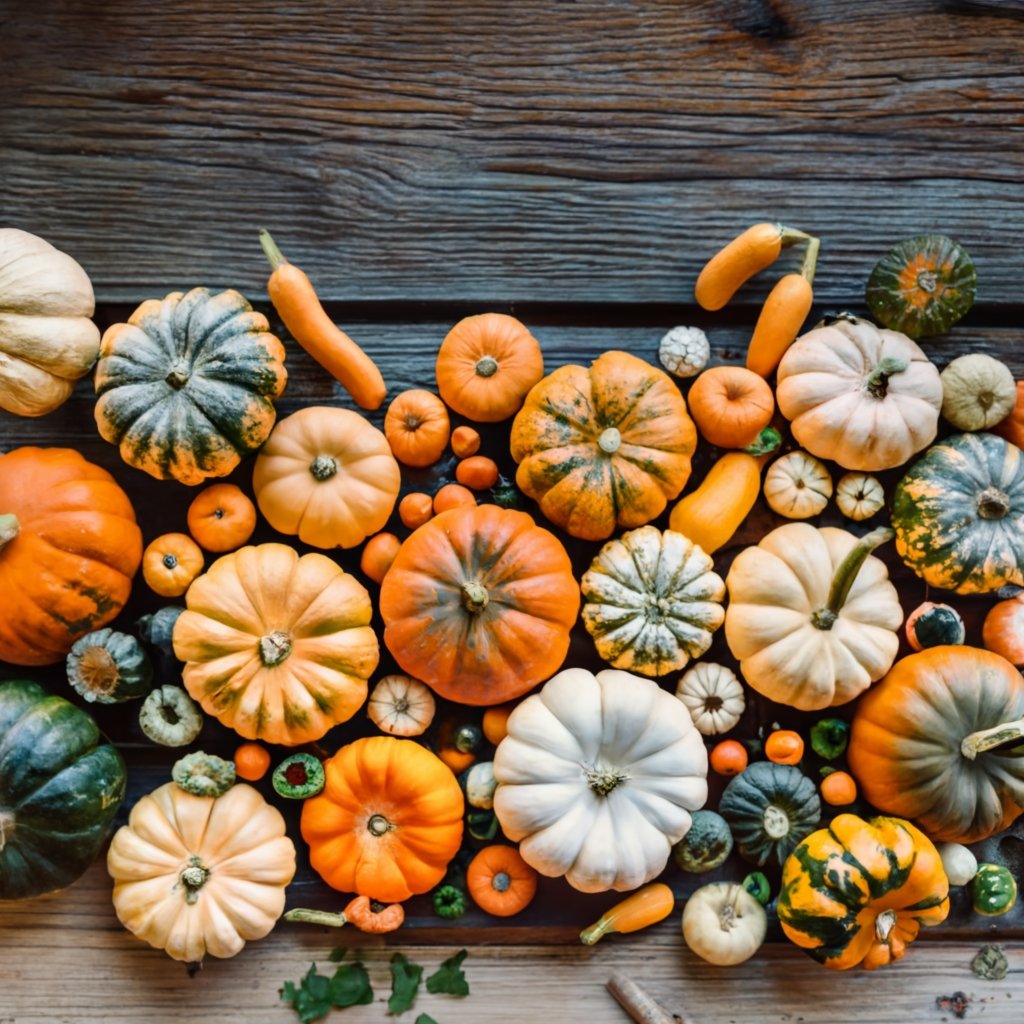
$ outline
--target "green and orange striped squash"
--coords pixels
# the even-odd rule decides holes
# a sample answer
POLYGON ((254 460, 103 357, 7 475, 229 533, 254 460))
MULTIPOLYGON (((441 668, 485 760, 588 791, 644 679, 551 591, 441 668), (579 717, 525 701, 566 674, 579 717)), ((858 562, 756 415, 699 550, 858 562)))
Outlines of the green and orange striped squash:
POLYGON ((284 346, 269 330, 268 321, 237 291, 227 290, 214 295, 204 287, 143 302, 124 323, 113 324, 103 335, 95 377, 97 426, 104 439, 119 446, 122 459, 158 479, 174 479, 189 486, 229 474, 247 454, 262 446, 275 422, 275 402, 282 393, 287 379, 284 346))
POLYGON ((1007 584, 1024 585, 1024 460, 1021 450, 990 433, 958 434, 930 447, 898 483, 893 495, 891 520, 896 532, 896 549, 903 561, 930 586, 963 594, 992 592, 1007 584))
POLYGON ((941 924, 949 912, 949 885, 939 853, 929 838, 907 821, 883 816, 866 821, 853 814, 840 814, 826 828, 813 832, 798 845, 784 864, 777 911, 785 935, 822 965, 839 971, 861 966, 870 970, 889 964, 903 956, 908 945, 917 938, 920 927, 941 924))

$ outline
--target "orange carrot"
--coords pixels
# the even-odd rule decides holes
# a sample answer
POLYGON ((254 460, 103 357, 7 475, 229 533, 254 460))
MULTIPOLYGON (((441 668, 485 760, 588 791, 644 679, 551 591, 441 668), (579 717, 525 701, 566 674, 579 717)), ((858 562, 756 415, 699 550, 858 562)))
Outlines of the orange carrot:
POLYGON ((705 310, 718 310, 728 302, 741 285, 757 273, 771 265, 778 257, 783 247, 808 237, 805 233, 776 224, 760 223, 749 228, 718 252, 703 268, 697 280, 694 291, 696 301, 705 310))
POLYGON ((581 932, 580 938, 584 944, 593 945, 609 932, 628 933, 647 927, 660 921, 672 913, 675 907, 675 898, 671 889, 665 883, 652 883, 634 893, 611 908, 595 922, 581 932))
POLYGON ((378 409, 386 397, 386 386, 379 369, 368 355, 332 321, 323 308, 307 275, 300 269, 286 260, 268 232, 261 228, 260 241, 273 270, 268 283, 268 292, 275 308, 289 331, 306 352, 346 388, 360 407, 370 410, 378 409))
POLYGON ((796 338, 810 310, 813 300, 812 282, 820 242, 812 237, 808 244, 801 272, 786 275, 779 280, 768 296, 759 315, 747 352, 746 367, 766 379, 774 372, 786 351, 796 338))

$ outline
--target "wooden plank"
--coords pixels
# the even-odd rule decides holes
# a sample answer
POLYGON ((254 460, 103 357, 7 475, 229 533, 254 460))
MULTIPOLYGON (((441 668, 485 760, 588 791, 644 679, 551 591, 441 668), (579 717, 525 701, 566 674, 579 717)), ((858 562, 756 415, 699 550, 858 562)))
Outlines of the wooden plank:
MULTIPOLYGON (((42 234, 77 257, 92 274, 101 301, 125 300, 197 283, 262 292, 267 272, 254 233, 261 223, 274 230, 287 254, 311 272, 325 297, 341 300, 567 301, 624 303, 689 301, 696 270, 714 249, 750 222, 780 218, 824 236, 818 293, 824 303, 848 302, 881 252, 901 236, 939 229, 959 237, 977 258, 983 299, 994 304, 1018 303, 1023 151, 1005 141, 1020 129, 1024 49, 1017 8, 994 4, 936 4, 928 0, 789 0, 706 0, 700 3, 524 0, 511 12, 504 0, 426 0, 398 5, 359 0, 339 14, 330 4, 228 0, 211 8, 197 0, 154 8, 120 0, 80 2, 6 5, 0 36, 0 160, 4 169, 0 221, 42 234)), ((746 290, 739 301, 756 302, 764 288, 746 290)))

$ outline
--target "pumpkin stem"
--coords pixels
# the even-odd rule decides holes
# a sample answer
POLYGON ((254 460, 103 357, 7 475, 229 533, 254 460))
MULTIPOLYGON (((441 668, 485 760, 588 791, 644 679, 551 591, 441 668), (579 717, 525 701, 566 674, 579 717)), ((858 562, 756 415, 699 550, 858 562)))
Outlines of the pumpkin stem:
POLYGON ((171 570, 175 569, 178 564, 178 558, 172 553, 168 552, 163 556, 162 563, 166 569, 171 570))
POLYGON ((336 461, 332 456, 320 455, 314 459, 309 468, 312 475, 316 480, 321 482, 326 480, 335 475, 339 469, 336 461))
POLYGON ((367 820, 367 829, 374 837, 380 837, 391 831, 393 827, 386 817, 380 814, 374 814, 367 820))
POLYGON ((259 239, 264 252, 271 266, 275 271, 279 266, 287 262, 280 250, 267 229, 261 228, 259 232, 259 239))
POLYGON ((601 796, 606 796, 619 785, 630 777, 622 769, 608 768, 600 768, 596 767, 584 768, 584 776, 592 791, 601 796))
POLYGON ((262 662, 266 667, 273 667, 284 661, 292 651, 292 641, 290 636, 282 631, 276 630, 260 638, 259 649, 262 662))
POLYGON ((764 832, 772 839, 780 839, 786 836, 790 830, 790 820, 788 814, 782 809, 775 805, 770 805, 765 808, 763 819, 764 832))
POLYGON ((17 537, 20 531, 20 524, 16 515, 12 514, 4 514, 0 516, 0 549, 17 537))
POLYGON ((809 239, 816 240, 806 233, 799 230, 778 224, 778 227, 780 235, 781 247, 786 248, 802 240, 809 239))
POLYGON ((190 369, 187 362, 183 360, 179 360, 173 364, 165 378, 166 383, 176 390, 179 390, 188 383, 190 376, 190 369))
POLYGON ((813 282, 816 267, 816 263, 820 247, 820 239, 812 236, 809 238, 801 269, 801 274, 809 283, 813 282))
POLYGON ((621 435, 619 430, 615 427, 607 427, 601 434, 598 439, 598 445, 602 452, 609 455, 614 454, 619 448, 621 444, 621 435))
POLYGON ((6 845, 8 835, 12 834, 14 830, 16 820, 14 814, 5 810, 0 810, 0 853, 2 853, 6 845))
POLYGON ((341 927, 350 922, 348 918, 344 913, 336 913, 304 908, 296 908, 286 912, 283 916, 285 921, 292 922, 305 923, 330 927, 341 927))
POLYGON ((1011 508, 1011 503, 1007 494, 995 487, 989 487, 978 496, 977 503, 978 514, 982 519, 991 520, 1003 519, 1009 512, 1011 508))
POLYGON ((891 909, 887 909, 877 916, 875 922, 875 932, 879 941, 883 943, 887 942, 897 922, 897 915, 895 911, 891 909))
POLYGON ((493 356, 485 355, 475 364, 475 371, 478 376, 486 378, 493 376, 499 370, 499 363, 493 356))
POLYGON ((179 876, 179 880, 185 890, 185 902, 192 906, 197 902, 200 891, 209 879, 210 871, 205 867, 197 856, 192 855, 189 860, 189 865, 183 869, 179 876))
POLYGON ((511 883, 511 879, 508 873, 503 871, 499 871, 492 877, 491 884, 493 889, 498 892, 506 892, 510 887, 511 883))
POLYGON ((869 554, 882 544, 892 539, 896 534, 890 527, 879 527, 862 537, 836 569, 831 584, 826 606, 812 614, 811 621, 816 628, 827 631, 832 628, 846 600, 858 573, 869 554))
POLYGON ((868 394, 877 399, 883 399, 887 396, 888 381, 892 375, 905 371, 909 364, 905 359, 885 356, 864 383, 864 389, 868 394))
POLYGON ((754 442, 741 450, 745 453, 756 457, 769 454, 777 449, 783 440, 779 431, 773 427, 769 426, 761 430, 754 442))
POLYGON ((463 584, 462 591, 462 604, 467 611, 473 614, 483 611, 489 603, 489 595, 486 587, 475 581, 470 581, 463 584))
POLYGON ((961 752, 964 757, 971 761, 975 760, 978 754, 989 751, 1008 743, 1024 739, 1024 719, 1005 723, 969 734, 961 741, 961 752))

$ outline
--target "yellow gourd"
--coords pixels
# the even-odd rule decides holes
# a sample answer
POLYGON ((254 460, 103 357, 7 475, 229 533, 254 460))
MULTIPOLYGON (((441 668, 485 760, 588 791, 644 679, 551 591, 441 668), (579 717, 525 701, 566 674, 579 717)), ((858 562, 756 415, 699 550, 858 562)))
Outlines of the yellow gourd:
POLYGON ((729 452, 715 463, 699 487, 679 501, 672 510, 669 521, 670 529, 683 534, 709 554, 715 552, 729 541, 752 508, 760 492, 760 478, 761 458, 741 452, 729 452))

